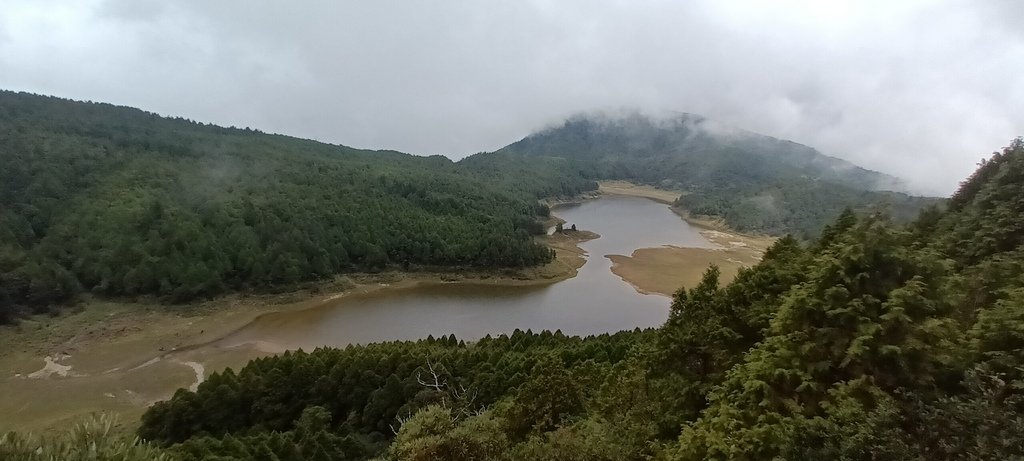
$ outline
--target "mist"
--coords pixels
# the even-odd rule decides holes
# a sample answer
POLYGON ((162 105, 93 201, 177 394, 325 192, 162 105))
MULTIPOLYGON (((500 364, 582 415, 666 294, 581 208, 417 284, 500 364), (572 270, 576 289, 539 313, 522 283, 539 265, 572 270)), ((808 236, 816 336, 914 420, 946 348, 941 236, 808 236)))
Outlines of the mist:
POLYGON ((612 107, 695 113, 721 124, 802 143, 855 164, 906 179, 914 192, 948 195, 979 161, 1024 132, 1024 31, 1024 9, 1014 0, 981 2, 787 1, 624 2, 561 1, 455 2, 292 2, 99 0, 76 2, 0 0, 0 88, 134 106, 159 113, 360 147, 458 158, 503 146, 573 114, 612 107))

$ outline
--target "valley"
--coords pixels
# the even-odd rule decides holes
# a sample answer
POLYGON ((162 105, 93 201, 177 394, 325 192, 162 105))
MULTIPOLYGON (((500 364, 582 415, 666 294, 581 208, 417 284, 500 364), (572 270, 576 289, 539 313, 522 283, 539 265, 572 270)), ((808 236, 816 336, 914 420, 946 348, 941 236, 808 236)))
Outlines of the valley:
POLYGON ((103 440, 116 450, 166 454, 169 459, 391 459, 862 459, 916 459, 925 452, 937 459, 1004 459, 1019 448, 1022 269, 1020 186, 1024 146, 1019 138, 981 164, 948 201, 879 189, 899 182, 789 141, 720 127, 689 113, 656 120, 635 113, 616 119, 578 115, 499 149, 458 160, 361 149, 165 117, 129 108, 0 91, 0 263, 0 430, 17 430, 0 438, 0 453, 33 460, 66 441, 103 440), (88 416, 95 412, 122 417, 120 425, 88 416))
POLYGON ((621 281, 609 294, 603 288, 616 283, 614 272, 643 294, 649 284, 666 288, 649 290, 667 296, 683 285, 693 286, 709 263, 729 264, 731 250, 690 247, 694 254, 676 254, 680 247, 640 248, 651 243, 685 244, 672 235, 680 231, 699 246, 722 245, 722 235, 761 242, 763 238, 740 236, 697 227, 690 228, 660 203, 673 192, 620 182, 601 185, 601 195, 576 204, 564 204, 554 212, 559 220, 571 219, 601 229, 601 222, 619 216, 624 226, 615 227, 621 234, 633 225, 661 231, 654 236, 634 232, 618 236, 618 247, 637 248, 634 254, 652 252, 663 257, 652 264, 644 259, 622 271, 616 254, 607 257, 586 244, 602 237, 586 230, 537 237, 557 253, 552 262, 536 268, 486 272, 353 274, 302 290, 278 295, 230 295, 210 301, 169 308, 155 305, 91 301, 79 310, 55 317, 38 316, 0 331, 0 367, 8 373, 0 379, 0 415, 0 432, 14 429, 49 430, 94 411, 116 412, 125 422, 135 421, 151 403, 168 397, 178 388, 193 388, 208 374, 229 367, 237 369, 251 359, 288 350, 453 334, 467 340, 519 330, 560 329, 567 334, 595 334, 623 329, 656 327, 665 320, 667 300, 637 294, 621 281), (610 201, 622 201, 620 207, 578 215, 573 210, 610 201), (636 216, 662 212, 658 221, 646 222, 636 216), (589 258, 590 266, 578 281, 573 279, 589 258), (38 373, 42 363, 61 373, 38 373), (652 269, 666 280, 644 273, 652 269), (560 321, 559 309, 568 309, 560 321), (593 317, 599 306, 603 314, 593 317), (631 210, 640 205, 640 215, 631 210))

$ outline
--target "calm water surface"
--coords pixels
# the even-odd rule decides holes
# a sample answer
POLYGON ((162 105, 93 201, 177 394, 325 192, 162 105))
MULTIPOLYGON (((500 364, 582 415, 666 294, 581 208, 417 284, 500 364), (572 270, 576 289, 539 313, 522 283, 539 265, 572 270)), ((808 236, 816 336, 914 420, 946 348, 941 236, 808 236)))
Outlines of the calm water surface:
POLYGON ((630 255, 635 249, 665 245, 708 247, 714 246, 663 204, 644 198, 612 196, 555 209, 553 213, 579 228, 596 232, 602 237, 579 245, 588 253, 587 261, 574 278, 547 286, 493 286, 450 283, 387 291, 364 296, 340 299, 337 303, 302 311, 267 315, 222 341, 221 345, 229 347, 257 341, 269 343, 278 348, 303 348, 308 350, 320 346, 340 346, 390 340, 405 340, 452 334, 461 339, 473 340, 491 334, 512 333, 515 329, 558 330, 570 335, 586 335, 657 326, 666 321, 670 300, 664 296, 640 294, 610 271, 611 263, 606 254, 630 255))

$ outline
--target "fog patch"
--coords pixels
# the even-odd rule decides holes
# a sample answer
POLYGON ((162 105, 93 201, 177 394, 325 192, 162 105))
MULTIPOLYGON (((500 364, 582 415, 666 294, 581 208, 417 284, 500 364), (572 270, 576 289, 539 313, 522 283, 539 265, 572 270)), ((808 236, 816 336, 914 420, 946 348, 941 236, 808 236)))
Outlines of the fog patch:
POLYGON ((87 0, 66 5, 16 0, 5 2, 0 27, 0 87, 85 100, 105 101, 227 126, 243 126, 352 146, 460 158, 476 152, 495 150, 569 114, 591 108, 637 106, 648 112, 672 110, 698 114, 726 125, 703 127, 712 132, 734 127, 798 142, 864 167, 907 178, 915 191, 950 194, 984 157, 1024 132, 1024 88, 1018 82, 1024 70, 1024 9, 1014 0, 983 2, 867 1, 842 3, 793 1, 771 2, 743 1, 651 2, 639 7, 629 2, 541 1, 504 3, 416 3, 397 9, 385 2, 324 2, 296 5, 226 1, 141 2, 134 0, 87 0))

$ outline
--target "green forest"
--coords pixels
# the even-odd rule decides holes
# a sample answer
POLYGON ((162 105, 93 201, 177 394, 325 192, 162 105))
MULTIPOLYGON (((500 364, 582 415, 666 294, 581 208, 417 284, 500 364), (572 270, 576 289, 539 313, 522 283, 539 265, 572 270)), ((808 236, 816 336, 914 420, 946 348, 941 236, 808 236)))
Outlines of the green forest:
POLYGON ((0 91, 0 280, 0 324, 21 313, 46 311, 85 292, 110 297, 153 296, 175 304, 232 290, 272 287, 325 278, 343 272, 438 267, 450 269, 520 267, 549 262, 551 251, 530 237, 544 231, 539 221, 549 214, 538 198, 595 189, 597 184, 565 172, 565 161, 552 160, 520 165, 491 163, 468 169, 440 156, 420 157, 389 151, 365 151, 243 129, 223 128, 111 105, 0 91))
POLYGON ((538 199, 592 191, 598 179, 625 179, 687 191, 677 203, 691 212, 721 216, 735 228, 792 234, 779 239, 757 263, 723 286, 713 266, 698 285, 678 290, 663 327, 581 338, 550 332, 521 331, 465 343, 454 336, 284 353, 213 373, 193 392, 184 389, 145 412, 135 437, 125 437, 105 415, 70 427, 63 433, 0 435, 0 459, 21 460, 491 460, 886 460, 1021 459, 1024 452, 1024 192, 1024 141, 1018 139, 986 161, 944 202, 874 190, 893 179, 846 165, 793 143, 734 132, 726 143, 686 117, 670 130, 641 119, 607 126, 577 119, 499 150, 461 160, 357 149, 162 116, 131 108, 0 91, 0 323, 56 308, 87 293, 114 298, 147 297, 176 304, 233 290, 265 290, 357 271, 510 268, 546 263, 553 252, 535 240, 549 211, 538 199), (667 148, 681 142, 700 156, 667 148))
POLYGON ((106 104, 0 91, 0 302, 0 325, 27 314, 52 312, 89 294, 112 299, 150 299, 168 303, 184 303, 232 291, 275 290, 351 272, 497 269, 533 266, 551 261, 552 252, 534 239, 550 211, 538 199, 573 196, 597 189, 596 179, 624 179, 687 191, 676 204, 694 214, 718 216, 738 230, 794 235, 809 242, 846 207, 863 213, 881 209, 900 222, 936 200, 872 190, 872 184, 896 185, 897 180, 820 154, 806 146, 750 133, 725 138, 704 128, 705 120, 693 115, 660 124, 639 116, 604 123, 574 117, 561 127, 540 132, 492 153, 479 153, 455 163, 443 156, 422 157, 391 151, 370 151, 236 128, 227 128, 106 104))
MULTIPOLYGON (((733 283, 722 286, 712 266, 699 284, 676 293, 668 321, 659 329, 580 338, 548 332, 523 332, 467 343, 449 337, 290 353, 253 361, 240 370, 215 373, 194 392, 180 390, 171 400, 154 405, 143 418, 138 440, 106 442, 118 453, 156 453, 173 460, 358 460, 706 460, 886 460, 1021 459, 1024 444, 1024 219, 1024 144, 1020 138, 981 165, 942 208, 930 207, 908 224, 896 224, 882 214, 841 213, 812 243, 786 236, 773 245, 759 265, 741 271, 733 283)), ((34 441, 13 433, 0 440, 0 453, 10 459, 41 460, 46 453, 64 453, 86 429, 59 438, 34 441)))
MULTIPOLYGON (((922 207, 939 202, 936 198, 916 197, 899 192, 903 187, 900 180, 823 154, 807 146, 725 126, 693 114, 678 114, 662 117, 633 113, 620 116, 585 114, 569 118, 564 123, 533 134, 494 153, 478 155, 482 157, 543 159, 558 158, 567 160, 575 171, 585 178, 626 180, 685 192, 676 204, 693 214, 720 217, 733 229, 779 235, 791 234, 805 240, 816 238, 823 228, 848 207, 863 212, 884 211, 899 222, 910 221, 922 207)), ((471 157, 463 162, 475 162, 477 158, 471 157)))

